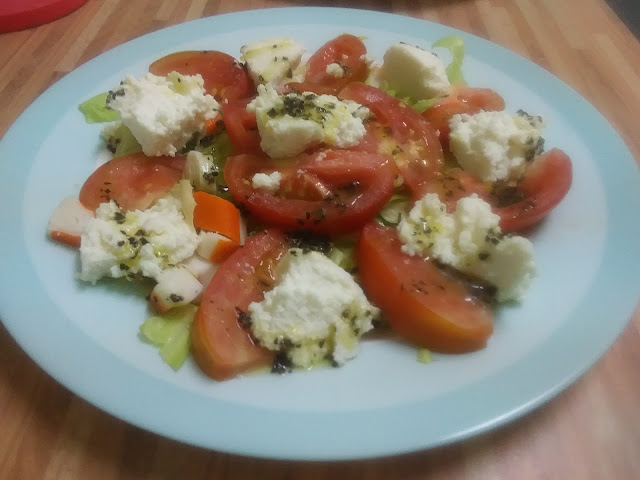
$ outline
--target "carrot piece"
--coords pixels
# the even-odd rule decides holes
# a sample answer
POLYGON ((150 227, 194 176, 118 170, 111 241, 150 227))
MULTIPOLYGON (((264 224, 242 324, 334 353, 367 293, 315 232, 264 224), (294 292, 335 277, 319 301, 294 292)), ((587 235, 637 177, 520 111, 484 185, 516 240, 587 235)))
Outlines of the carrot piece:
POLYGON ((240 244, 240 213, 236 206, 229 201, 215 195, 200 191, 193 194, 196 205, 193 214, 193 221, 196 228, 212 232, 216 232, 240 244))

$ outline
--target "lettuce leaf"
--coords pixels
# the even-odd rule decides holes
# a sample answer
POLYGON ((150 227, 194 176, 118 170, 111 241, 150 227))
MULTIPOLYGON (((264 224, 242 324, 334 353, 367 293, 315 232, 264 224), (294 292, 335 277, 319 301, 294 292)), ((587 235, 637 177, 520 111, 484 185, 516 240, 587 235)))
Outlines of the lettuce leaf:
POLYGON ((131 154, 141 152, 142 148, 128 127, 118 121, 116 123, 105 126, 101 134, 101 135, 105 142, 107 147, 113 154, 113 158, 115 158, 131 154))
POLYGON ((197 310, 195 305, 190 304, 174 308, 163 314, 149 317, 140 327, 140 333, 145 340, 158 347, 162 359, 176 371, 180 368, 190 353, 190 334, 191 326, 197 310))
POLYGON ((460 84, 461 85, 467 85, 462 72, 462 63, 464 58, 465 52, 464 40, 460 37, 455 35, 439 38, 431 47, 438 47, 448 49, 452 58, 451 63, 446 68, 447 75, 449 80, 452 85, 460 84))
POLYGON ((83 114, 87 123, 99 123, 119 120, 119 114, 118 112, 107 107, 106 101, 108 96, 108 92, 104 92, 95 96, 79 105, 79 109, 83 114))

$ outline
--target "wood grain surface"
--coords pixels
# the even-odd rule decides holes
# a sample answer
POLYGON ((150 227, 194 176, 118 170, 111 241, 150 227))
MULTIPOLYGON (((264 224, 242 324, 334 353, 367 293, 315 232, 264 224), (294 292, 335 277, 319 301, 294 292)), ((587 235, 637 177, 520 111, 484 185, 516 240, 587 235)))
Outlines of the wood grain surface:
MULTIPOLYGON (((93 407, 55 382, 25 355, 4 328, 0 326, 0 479, 9 479, 279 479, 482 479, 503 480, 526 479, 605 479, 628 480, 640 478, 640 311, 636 311, 627 328, 605 356, 575 384, 544 406, 510 425, 461 443, 424 452, 366 461, 300 463, 254 459, 208 451, 169 440, 133 427, 93 407)), ((162 28, 196 18, 242 10, 289 6, 340 6, 392 12, 442 23, 480 36, 507 47, 554 73, 592 103, 614 125, 636 158, 640 160, 640 44, 602 0, 348 0, 342 1, 248 0, 89 0, 83 7, 60 20, 31 29, 0 35, 0 136, 4 134, 22 111, 53 82, 93 57, 128 40, 162 28)))

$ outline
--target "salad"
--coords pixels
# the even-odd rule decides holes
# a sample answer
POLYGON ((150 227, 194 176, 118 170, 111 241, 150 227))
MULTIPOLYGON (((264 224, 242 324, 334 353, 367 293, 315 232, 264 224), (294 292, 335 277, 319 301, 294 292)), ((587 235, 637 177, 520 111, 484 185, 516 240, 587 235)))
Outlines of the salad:
POLYGON ((88 177, 77 196, 65 198, 53 212, 47 230, 52 239, 80 249, 80 280, 95 283, 106 277, 152 282, 148 303, 153 313, 141 326, 142 336, 159 347, 163 359, 176 370, 190 354, 206 374, 219 381, 265 366, 277 373, 324 364, 342 366, 357 354, 361 338, 374 330, 392 330, 428 358, 429 352, 462 353, 485 347, 493 331, 493 311, 498 303, 521 301, 536 271, 531 242, 522 233, 539 222, 563 199, 571 186, 571 160, 558 148, 545 150, 542 118, 526 111, 507 112, 498 91, 467 86, 461 73, 465 45, 459 37, 445 37, 430 47, 449 51, 448 65, 430 50, 400 42, 390 46, 381 60, 369 57, 364 39, 343 33, 307 56, 303 45, 290 38, 269 39, 243 46, 237 58, 219 51, 181 51, 156 60, 143 77, 127 76, 119 85, 79 106, 88 122, 106 122, 101 138, 112 157, 88 177))

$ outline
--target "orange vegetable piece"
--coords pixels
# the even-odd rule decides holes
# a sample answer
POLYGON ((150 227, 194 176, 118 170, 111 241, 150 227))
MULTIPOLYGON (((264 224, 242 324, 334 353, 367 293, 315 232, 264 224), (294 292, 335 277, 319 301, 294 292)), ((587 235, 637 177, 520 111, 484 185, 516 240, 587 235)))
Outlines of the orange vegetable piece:
POLYGON ((194 192, 194 198, 196 205, 194 212, 194 226, 203 230, 219 233, 239 244, 241 240, 240 235, 240 213, 237 207, 229 201, 220 197, 202 191, 194 192))

